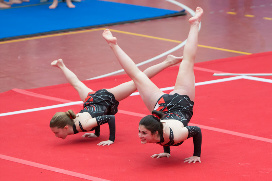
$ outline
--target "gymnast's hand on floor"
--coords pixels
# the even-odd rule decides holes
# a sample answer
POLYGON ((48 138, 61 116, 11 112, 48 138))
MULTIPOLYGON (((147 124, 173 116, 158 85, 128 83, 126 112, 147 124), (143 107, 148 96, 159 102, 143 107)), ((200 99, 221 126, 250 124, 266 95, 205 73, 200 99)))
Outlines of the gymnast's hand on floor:
POLYGON ((200 157, 196 156, 191 156, 193 157, 185 158, 184 163, 186 162, 191 163, 196 163, 197 161, 201 163, 200 157))
POLYGON ((93 133, 84 133, 86 134, 82 135, 82 137, 89 138, 96 138, 97 136, 93 133))
POLYGON ((101 146, 110 145, 114 143, 113 141, 109 140, 105 141, 103 141, 96 145, 101 146))
POLYGON ((155 158, 160 158, 165 157, 169 158, 171 155, 168 153, 158 153, 160 154, 155 154, 150 157, 155 158))

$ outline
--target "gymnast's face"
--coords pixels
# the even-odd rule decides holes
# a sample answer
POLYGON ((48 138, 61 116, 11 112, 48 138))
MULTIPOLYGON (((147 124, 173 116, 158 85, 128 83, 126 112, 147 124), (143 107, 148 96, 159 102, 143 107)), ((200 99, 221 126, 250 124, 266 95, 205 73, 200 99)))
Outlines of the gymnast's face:
POLYGON ((149 143, 155 142, 154 141, 154 139, 155 135, 152 135, 151 131, 147 129, 146 128, 144 125, 139 125, 139 131, 138 135, 140 139, 142 144, 149 143))
POLYGON ((65 128, 51 127, 52 132, 54 133, 56 137, 64 139, 67 137, 68 133, 68 126, 63 127, 65 128))

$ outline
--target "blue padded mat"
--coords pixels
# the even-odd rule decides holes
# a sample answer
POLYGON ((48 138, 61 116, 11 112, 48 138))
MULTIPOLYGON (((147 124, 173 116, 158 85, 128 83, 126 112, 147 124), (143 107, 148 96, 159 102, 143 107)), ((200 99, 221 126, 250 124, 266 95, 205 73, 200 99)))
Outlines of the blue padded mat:
POLYGON ((25 36, 43 34, 61 31, 96 27, 133 21, 169 15, 177 13, 179 12, 177 11, 140 6, 119 3, 93 0, 86 0, 75 4, 76 8, 67 8, 66 3, 60 2, 57 8, 52 10, 48 6, 53 2, 45 3, 41 3, 36 0, 29 0, 32 2, 13 6, 9 9, 0 9, 0 22, 1 26, 0 31, 0 40, 24 37, 25 36))

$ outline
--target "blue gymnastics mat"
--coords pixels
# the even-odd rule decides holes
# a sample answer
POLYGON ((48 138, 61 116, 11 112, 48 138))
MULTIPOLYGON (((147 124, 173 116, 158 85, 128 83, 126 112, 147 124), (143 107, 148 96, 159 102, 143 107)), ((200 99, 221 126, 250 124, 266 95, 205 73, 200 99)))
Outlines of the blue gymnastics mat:
POLYGON ((160 18, 170 16, 178 16, 187 14, 183 11, 177 11, 140 6, 105 1, 93 0, 85 0, 75 4, 76 8, 68 8, 65 2, 60 2, 57 8, 52 10, 48 8, 52 2, 42 3, 38 0, 30 0, 30 3, 24 3, 24 5, 16 5, 8 9, 0 9, 0 22, 1 26, 0 31, 0 41, 11 39, 47 34, 83 29, 99 27, 125 23, 136 21, 152 19, 153 18, 160 18))

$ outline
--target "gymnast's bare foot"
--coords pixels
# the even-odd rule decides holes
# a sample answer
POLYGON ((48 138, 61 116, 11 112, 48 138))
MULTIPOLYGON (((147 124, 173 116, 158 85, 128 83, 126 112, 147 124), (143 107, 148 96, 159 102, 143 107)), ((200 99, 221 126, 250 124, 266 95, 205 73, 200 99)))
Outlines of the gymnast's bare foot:
POLYGON ((23 2, 20 0, 10 0, 10 1, 6 3, 8 4, 21 4, 23 2))
POLYGON ((65 67, 65 66, 62 59, 57 59, 59 60, 55 60, 50 64, 53 66, 60 68, 65 67))
POLYGON ((177 64, 181 62, 183 58, 183 56, 179 57, 177 57, 173 55, 168 55, 165 61, 163 62, 165 62, 171 66, 177 64))
POLYGON ((49 9, 55 9, 58 5, 58 0, 53 0, 52 6, 51 4, 49 7, 49 9))
POLYGON ((66 0, 66 3, 69 8, 75 8, 75 6, 76 5, 72 4, 71 0, 66 0))
POLYGON ((202 14, 203 14, 203 9, 199 7, 197 7, 196 10, 195 16, 191 17, 189 20, 190 23, 192 24, 196 22, 196 23, 200 23, 202 14))
POLYGON ((112 36, 112 34, 109 29, 105 29, 102 35, 107 42, 108 44, 112 44, 116 45, 117 43, 117 38, 112 36))
POLYGON ((3 2, 0 2, 0 8, 10 8, 11 6, 3 2))

